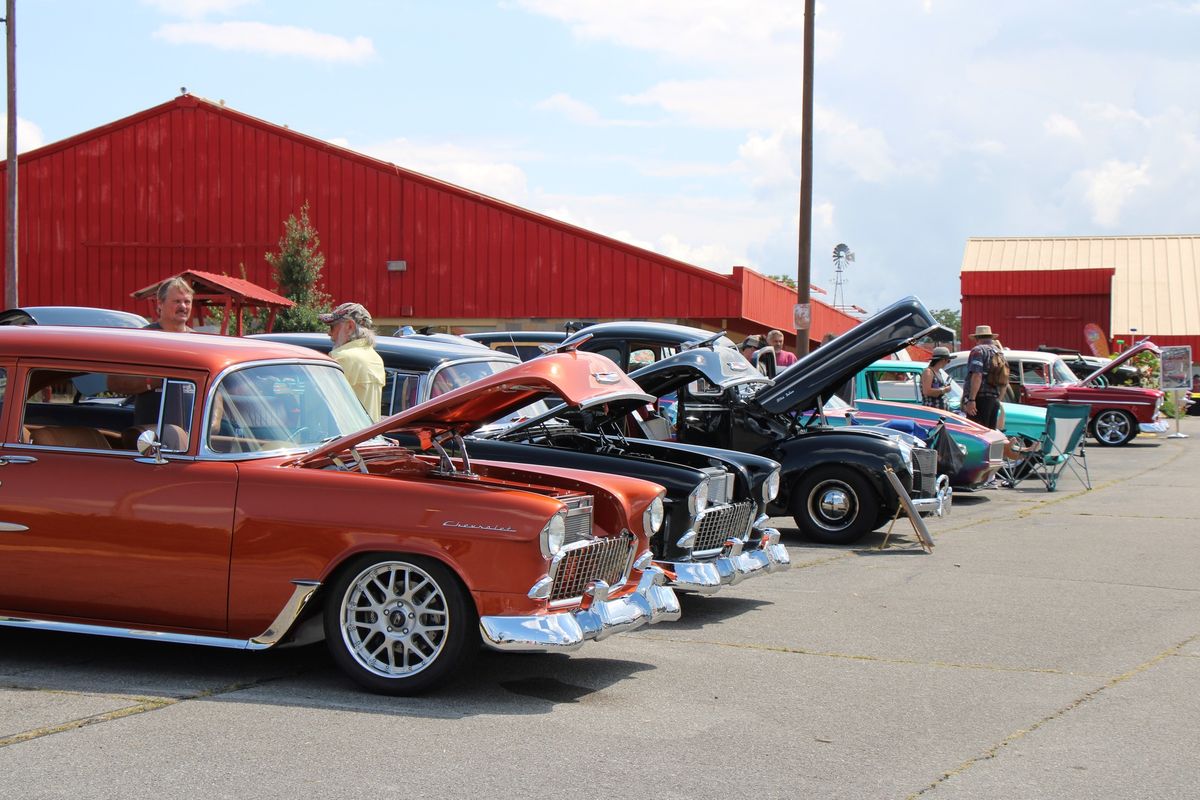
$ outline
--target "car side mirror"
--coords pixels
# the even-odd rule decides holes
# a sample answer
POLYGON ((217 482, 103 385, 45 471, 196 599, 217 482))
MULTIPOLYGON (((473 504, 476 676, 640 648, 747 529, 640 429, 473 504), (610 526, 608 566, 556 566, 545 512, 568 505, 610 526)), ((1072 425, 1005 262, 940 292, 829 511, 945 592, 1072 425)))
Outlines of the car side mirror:
POLYGON ((139 453, 147 459, 153 459, 153 463, 158 464, 167 463, 161 454, 162 446, 154 430, 146 430, 139 435, 136 441, 136 446, 139 453))

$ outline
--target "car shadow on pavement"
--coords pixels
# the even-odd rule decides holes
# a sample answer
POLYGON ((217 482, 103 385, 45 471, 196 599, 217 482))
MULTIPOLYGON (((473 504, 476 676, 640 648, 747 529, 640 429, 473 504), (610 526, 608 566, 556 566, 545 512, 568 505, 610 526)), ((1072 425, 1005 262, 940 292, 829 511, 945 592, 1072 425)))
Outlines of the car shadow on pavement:
POLYGON ((712 624, 716 624, 756 610, 761 607, 773 605, 769 600, 720 594, 707 596, 691 593, 678 593, 682 614, 680 620, 664 625, 641 629, 650 632, 694 631, 712 624))
POLYGON ((544 714, 563 703, 578 703, 640 672, 655 669, 652 664, 627 659, 603 657, 605 642, 590 644, 583 648, 587 655, 549 654, 508 654, 482 649, 463 672, 428 693, 413 698, 375 695, 361 689, 338 671, 323 644, 256 652, 37 631, 0 629, 0 692, 7 690, 111 696, 114 706, 129 706, 151 699, 165 699, 170 704, 187 701, 252 703, 318 709, 342 709, 370 713, 437 718, 458 718, 484 714, 544 714))

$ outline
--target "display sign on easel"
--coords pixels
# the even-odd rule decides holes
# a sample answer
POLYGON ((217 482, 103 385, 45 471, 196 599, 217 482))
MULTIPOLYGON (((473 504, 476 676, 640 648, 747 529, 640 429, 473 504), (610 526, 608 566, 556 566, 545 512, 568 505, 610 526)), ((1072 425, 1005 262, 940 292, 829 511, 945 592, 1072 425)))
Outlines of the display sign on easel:
POLYGON ((898 477, 890 466, 884 466, 884 472, 888 480, 899 499, 898 508, 879 548, 884 549, 891 534, 892 528, 900 514, 904 513, 908 518, 917 536, 919 543, 926 553, 932 553, 934 543, 929 531, 919 513, 912 504, 911 499, 898 477))
POLYGON ((1183 346, 1167 346, 1161 348, 1160 359, 1160 388, 1164 391, 1171 391, 1175 410, 1175 431, 1166 438, 1187 438, 1187 434, 1182 433, 1179 428, 1183 402, 1187 392, 1191 389, 1192 354, 1190 345, 1183 346))

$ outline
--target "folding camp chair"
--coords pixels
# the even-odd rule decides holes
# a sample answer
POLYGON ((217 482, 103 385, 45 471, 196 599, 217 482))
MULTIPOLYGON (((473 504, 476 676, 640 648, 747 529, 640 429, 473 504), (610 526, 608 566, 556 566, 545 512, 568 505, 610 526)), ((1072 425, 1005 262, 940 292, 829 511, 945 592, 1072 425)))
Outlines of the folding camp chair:
POLYGON ((1051 403, 1047 405, 1046 428, 1041 439, 1022 451, 1003 468, 1002 474, 1009 486, 1015 486, 1028 477, 1035 476, 1043 482, 1048 491, 1056 491, 1059 476, 1069 467, 1087 489, 1091 488, 1084 441, 1091 406, 1084 404, 1051 403))

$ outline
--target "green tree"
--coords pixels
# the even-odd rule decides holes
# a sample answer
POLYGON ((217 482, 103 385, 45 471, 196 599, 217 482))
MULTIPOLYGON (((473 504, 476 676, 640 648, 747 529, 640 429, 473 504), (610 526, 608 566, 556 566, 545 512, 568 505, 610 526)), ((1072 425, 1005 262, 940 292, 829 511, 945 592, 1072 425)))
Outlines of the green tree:
POLYGON ((319 238, 309 219, 307 201, 300 210, 300 219, 290 214, 284 225, 285 231, 279 242, 279 251, 265 256, 272 269, 279 293, 293 301, 295 305, 281 312, 276 319, 274 330, 282 332, 308 332, 325 330, 324 324, 319 321, 318 316, 329 311, 332 305, 330 296, 321 288, 321 275, 325 262, 323 254, 319 252, 319 238))
POLYGON ((797 285, 796 278, 788 275, 769 275, 768 278, 777 282, 784 284, 793 289, 797 289, 797 285))
POLYGON ((947 309, 934 309, 930 312, 935 320, 940 324, 954 331, 955 341, 962 341, 961 320, 961 314, 958 310, 946 308, 947 309))

